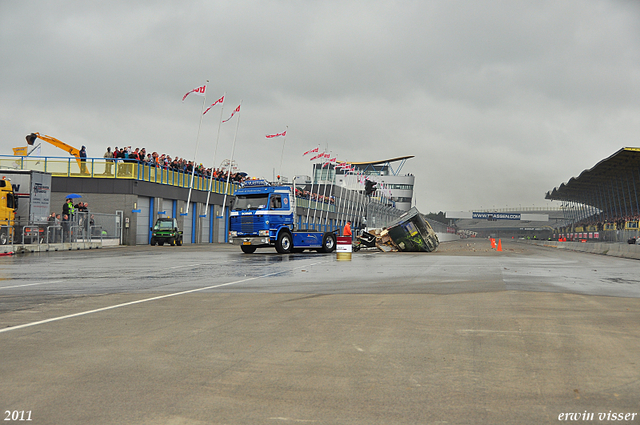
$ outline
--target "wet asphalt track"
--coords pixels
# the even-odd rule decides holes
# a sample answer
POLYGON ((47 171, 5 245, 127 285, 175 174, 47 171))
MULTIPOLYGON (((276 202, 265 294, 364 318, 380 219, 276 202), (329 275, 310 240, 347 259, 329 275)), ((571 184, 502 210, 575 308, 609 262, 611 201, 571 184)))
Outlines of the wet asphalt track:
POLYGON ((506 242, 502 254, 489 249, 487 241, 444 243, 436 254, 354 253, 352 262, 336 262, 335 255, 307 254, 278 255, 267 249, 248 256, 231 246, 135 247, 42 254, 0 259, 0 410, 31 410, 34 423, 121 423, 162 424, 311 422, 316 423, 552 423, 564 412, 640 411, 640 261, 562 251, 506 242))

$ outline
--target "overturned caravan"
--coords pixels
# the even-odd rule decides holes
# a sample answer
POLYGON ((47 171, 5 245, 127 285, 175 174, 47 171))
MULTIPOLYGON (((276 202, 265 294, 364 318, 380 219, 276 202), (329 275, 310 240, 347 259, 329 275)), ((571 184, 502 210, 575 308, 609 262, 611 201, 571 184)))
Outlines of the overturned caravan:
POLYGON ((414 207, 387 226, 385 231, 393 243, 400 251, 411 252, 431 252, 436 250, 439 244, 438 238, 435 232, 428 222, 423 217, 415 207, 414 207))

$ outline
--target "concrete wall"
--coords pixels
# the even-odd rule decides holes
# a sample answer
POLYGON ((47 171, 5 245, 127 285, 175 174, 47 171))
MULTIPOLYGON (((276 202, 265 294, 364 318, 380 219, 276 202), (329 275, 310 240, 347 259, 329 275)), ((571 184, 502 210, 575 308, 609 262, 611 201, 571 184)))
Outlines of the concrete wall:
POLYGON ((437 237, 438 235, 438 240, 441 242, 446 242, 451 241, 460 240, 460 237, 456 234, 452 233, 440 232, 436 232, 437 237))
POLYGON ((605 255, 634 259, 640 259, 640 245, 621 243, 591 242, 584 243, 576 242, 539 241, 520 241, 517 242, 562 249, 605 255))

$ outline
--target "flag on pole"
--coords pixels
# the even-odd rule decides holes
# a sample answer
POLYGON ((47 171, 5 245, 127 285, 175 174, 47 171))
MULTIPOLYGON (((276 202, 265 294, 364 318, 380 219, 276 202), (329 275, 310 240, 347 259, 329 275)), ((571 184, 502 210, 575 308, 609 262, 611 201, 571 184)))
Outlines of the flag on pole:
POLYGON ((20 147, 16 148, 13 148, 14 156, 27 156, 28 152, 28 147, 20 147))
POLYGON ((224 101, 224 94, 222 97, 217 100, 206 109, 203 113, 203 115, 207 113, 212 107, 219 103, 223 103, 224 101))
POLYGON ((286 129, 284 132, 270 135, 266 135, 266 138, 273 138, 281 136, 286 136, 286 131, 287 133, 286 129))
POLYGON ((222 123, 229 121, 235 114, 235 113, 240 111, 240 109, 241 105, 239 105, 232 113, 230 117, 227 119, 221 122, 224 122, 222 123))
POLYGON ((310 157, 310 161, 312 161, 316 159, 323 158, 324 158, 325 153, 319 153, 319 154, 311 158, 310 157))
POLYGON ((310 153, 318 153, 319 151, 319 147, 317 147, 313 149, 305 152, 303 155, 304 156, 305 156, 310 153))
POLYGON ((183 102, 189 94, 194 93, 200 96, 205 96, 206 88, 206 83, 205 85, 198 87, 197 87, 190 91, 185 94, 182 99, 183 102))

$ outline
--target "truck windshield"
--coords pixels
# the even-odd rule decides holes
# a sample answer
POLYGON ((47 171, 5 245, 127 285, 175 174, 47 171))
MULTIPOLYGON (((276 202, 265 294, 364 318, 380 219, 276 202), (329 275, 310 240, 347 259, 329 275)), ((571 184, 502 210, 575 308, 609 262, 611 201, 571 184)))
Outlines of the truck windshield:
POLYGON ((173 222, 171 221, 158 221, 156 224, 156 229, 172 229, 173 227, 173 222))
POLYGON ((256 194, 254 195, 241 195, 237 196, 234 202, 232 210, 234 211, 243 210, 256 210, 260 208, 265 208, 268 203, 268 195, 264 194, 256 194))

